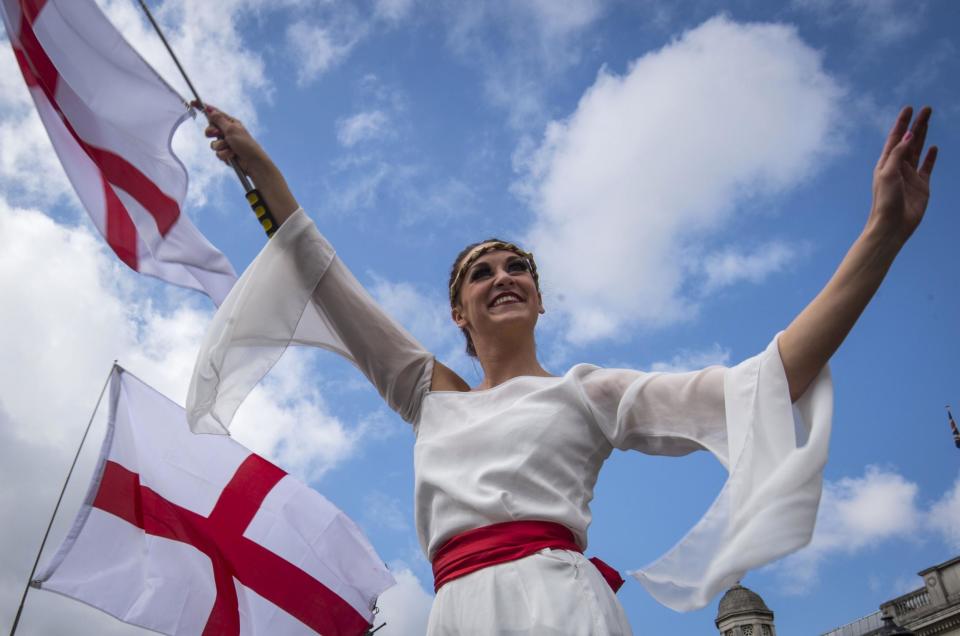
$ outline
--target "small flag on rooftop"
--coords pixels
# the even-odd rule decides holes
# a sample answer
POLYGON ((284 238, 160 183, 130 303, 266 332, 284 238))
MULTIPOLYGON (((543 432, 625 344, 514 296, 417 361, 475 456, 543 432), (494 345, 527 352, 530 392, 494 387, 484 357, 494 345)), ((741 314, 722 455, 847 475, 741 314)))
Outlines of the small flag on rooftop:
POLYGON ((957 424, 954 419, 950 409, 950 405, 947 405, 948 418, 951 429, 956 447, 960 449, 960 428, 959 430, 957 424))

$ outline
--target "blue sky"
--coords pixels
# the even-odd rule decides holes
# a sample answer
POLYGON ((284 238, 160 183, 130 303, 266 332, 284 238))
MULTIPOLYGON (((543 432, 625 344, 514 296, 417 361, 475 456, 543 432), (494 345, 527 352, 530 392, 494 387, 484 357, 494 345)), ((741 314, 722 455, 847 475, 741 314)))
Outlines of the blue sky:
MULTIPOLYGON (((299 201, 374 295, 442 360, 476 383, 480 379, 448 317, 444 288, 450 262, 464 244, 492 235, 523 241, 539 257, 547 311, 537 336, 542 360, 556 374, 579 362, 667 370, 736 363, 762 350, 824 285, 867 219, 872 169, 889 125, 902 104, 935 107, 929 140, 941 146, 927 217, 899 257, 875 300, 831 363, 836 393, 833 438, 819 523, 812 546, 743 580, 766 598, 782 635, 820 633, 874 611, 881 602, 920 586, 916 571, 960 554, 960 453, 950 440, 943 405, 960 406, 957 183, 960 140, 960 5, 952 1, 820 0, 661 3, 596 0, 284 2, 167 0, 151 3, 204 98, 245 120, 284 171, 299 201)), ((0 283, 4 332, 0 337, 0 473, 6 486, 0 494, 0 624, 11 620, 49 510, 103 379, 113 358, 182 404, 196 348, 213 308, 207 299, 124 271, 86 220, 61 173, 5 43, 0 49, 0 283)), ((412 434, 350 367, 326 353, 290 352, 238 414, 236 437, 304 478, 359 522, 402 583, 384 602, 385 634, 418 633, 429 604, 430 568, 419 552, 412 519, 412 434)), ((618 452, 603 469, 597 488, 589 550, 624 571, 643 566, 679 540, 719 493, 724 472, 706 453, 673 460, 618 452)), ((206 150, 200 122, 186 122, 174 142, 191 175, 188 211, 201 230, 242 270, 265 243, 234 178, 206 150)), ((138 633, 73 602, 32 592, 20 634, 56 633, 69 623, 92 633, 138 633)), ((618 594, 637 632, 712 633, 716 605, 681 615, 658 605, 632 580, 618 594)), ((176 86, 183 85, 131 1, 98 0, 129 40, 176 86)), ((83 474, 68 495, 56 536, 76 508, 83 474)))

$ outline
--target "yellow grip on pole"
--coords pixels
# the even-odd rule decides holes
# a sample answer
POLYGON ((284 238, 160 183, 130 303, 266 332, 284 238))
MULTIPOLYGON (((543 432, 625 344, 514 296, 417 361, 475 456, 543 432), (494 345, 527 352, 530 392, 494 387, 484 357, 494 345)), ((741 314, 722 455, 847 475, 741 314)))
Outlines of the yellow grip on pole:
POLYGON ((277 223, 258 190, 254 188, 250 190, 246 193, 246 198, 257 218, 264 230, 268 238, 271 238, 277 230, 277 223))

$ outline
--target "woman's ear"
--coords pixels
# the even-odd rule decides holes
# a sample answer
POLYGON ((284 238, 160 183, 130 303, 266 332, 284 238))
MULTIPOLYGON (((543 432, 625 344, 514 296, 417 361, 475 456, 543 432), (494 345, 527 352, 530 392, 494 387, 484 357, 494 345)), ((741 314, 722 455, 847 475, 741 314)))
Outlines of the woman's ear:
POLYGON ((464 317, 459 307, 452 307, 451 310, 451 317, 453 321, 458 327, 463 328, 466 326, 467 322, 464 317))
POLYGON ((539 314, 545 314, 545 309, 544 307, 542 294, 538 291, 538 308, 539 314))

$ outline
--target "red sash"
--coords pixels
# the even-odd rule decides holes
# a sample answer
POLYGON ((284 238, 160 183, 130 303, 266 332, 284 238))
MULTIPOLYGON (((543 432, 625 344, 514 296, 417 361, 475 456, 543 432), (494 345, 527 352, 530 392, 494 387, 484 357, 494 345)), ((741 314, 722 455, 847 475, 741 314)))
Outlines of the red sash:
MULTIPOLYGON (((495 524, 463 532, 448 540, 436 553, 432 562, 436 592, 448 582, 486 567, 523 558, 546 548, 567 550, 582 553, 571 531, 561 524, 543 521, 514 521, 495 524)), ((615 593, 625 581, 617 571, 595 556, 590 559, 615 593)))

